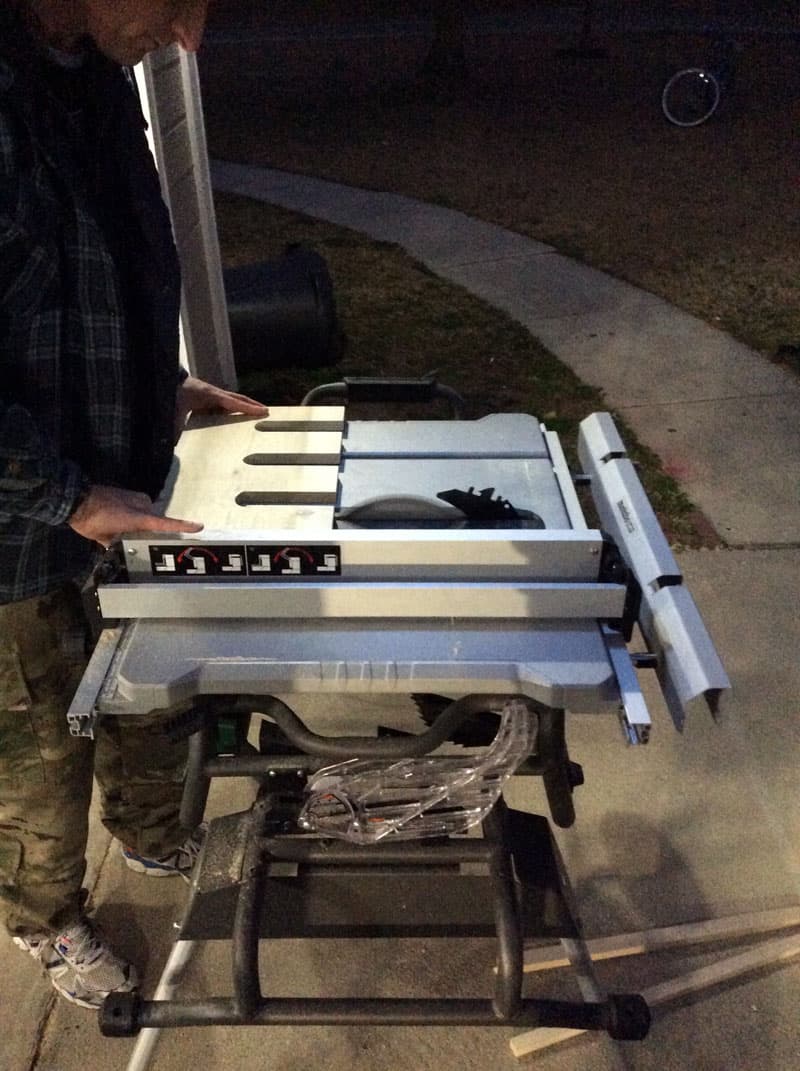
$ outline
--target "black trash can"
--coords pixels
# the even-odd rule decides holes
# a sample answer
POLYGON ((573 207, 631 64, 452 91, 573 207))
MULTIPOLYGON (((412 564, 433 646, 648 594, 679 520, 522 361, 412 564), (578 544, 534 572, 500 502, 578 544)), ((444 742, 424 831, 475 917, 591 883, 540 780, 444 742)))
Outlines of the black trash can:
POLYGON ((223 273, 235 364, 239 373, 273 368, 330 366, 342 356, 343 336, 338 323, 332 282, 326 261, 318 252, 301 245, 290 245, 280 258, 227 269, 223 273))

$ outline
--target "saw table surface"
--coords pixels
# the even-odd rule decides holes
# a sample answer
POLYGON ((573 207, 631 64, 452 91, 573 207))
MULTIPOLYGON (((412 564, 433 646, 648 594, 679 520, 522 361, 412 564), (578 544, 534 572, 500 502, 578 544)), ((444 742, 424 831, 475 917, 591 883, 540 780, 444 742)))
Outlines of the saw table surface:
MULTIPOLYGON (((345 619, 184 619, 179 622, 139 617, 127 626, 99 701, 105 713, 131 713, 170 706, 198 694, 315 691, 402 693, 429 691, 524 692, 551 706, 568 706, 574 710, 605 710, 618 702, 614 672, 595 620, 489 618, 477 621, 456 617, 432 620, 426 616, 425 590, 416 586, 410 611, 374 618, 367 604, 345 619)), ((335 543, 334 514, 382 497, 400 501, 399 509, 418 513, 422 499, 458 530, 465 520, 457 509, 436 499, 438 491, 488 487, 515 505, 536 512, 549 532, 572 529, 545 437, 533 416, 503 413, 475 421, 345 422, 342 407, 272 408, 269 420, 196 418, 182 437, 161 507, 167 515, 198 517, 207 524, 190 549, 207 578, 210 564, 203 548, 240 537, 247 547, 266 529, 293 529, 307 538, 325 531, 335 543)), ((585 579, 597 576, 597 542, 545 548, 559 561, 543 568, 559 579, 575 574, 585 579)), ((473 579, 480 567, 472 531, 442 550, 444 577, 473 579)), ((132 579, 153 580, 152 554, 145 554, 138 538, 124 541, 132 579)), ((387 577, 379 562, 368 562, 363 539, 352 537, 350 573, 387 577)), ((172 588, 171 601, 197 591, 166 543, 157 545, 173 565, 181 593, 172 588)), ((388 563, 388 579, 414 570, 385 539, 378 546, 388 563)), ((504 570, 526 575, 532 567, 523 552, 511 554, 504 570)), ((426 537, 435 558, 440 533, 426 537)), ((293 603, 298 603, 301 589, 295 586, 293 603)))
MULTIPOLYGON (((273 407, 267 419, 221 416, 193 418, 182 436, 159 506, 164 514, 205 522, 197 535, 130 533, 121 541, 124 571, 97 588, 100 611, 109 623, 70 711, 73 731, 99 714, 134 714, 218 694, 266 695, 296 692, 523 694, 551 707, 583 712, 621 712, 631 742, 646 741, 651 721, 618 622, 629 612, 630 583, 607 567, 608 537, 587 526, 558 437, 527 414, 496 414, 477 420, 349 421, 342 406, 273 407)), ((591 470, 592 498, 643 593, 641 624, 662 674, 662 688, 678 725, 686 702, 701 693, 714 699, 728 682, 610 417, 599 413, 581 424, 582 463, 591 470)))

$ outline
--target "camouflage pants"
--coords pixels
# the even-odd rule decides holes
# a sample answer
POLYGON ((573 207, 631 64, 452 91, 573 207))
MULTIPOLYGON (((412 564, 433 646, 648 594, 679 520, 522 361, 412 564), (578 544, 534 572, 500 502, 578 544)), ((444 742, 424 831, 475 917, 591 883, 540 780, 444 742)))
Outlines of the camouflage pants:
POLYGON ((80 912, 93 773, 99 786, 102 822, 114 836, 143 854, 159 858, 168 853, 188 835, 177 822, 185 760, 185 746, 171 744, 161 732, 164 714, 104 719, 94 741, 70 736, 65 714, 86 664, 86 625, 77 588, 68 587, 48 595, 0 606, 0 919, 12 935, 56 930, 80 912))

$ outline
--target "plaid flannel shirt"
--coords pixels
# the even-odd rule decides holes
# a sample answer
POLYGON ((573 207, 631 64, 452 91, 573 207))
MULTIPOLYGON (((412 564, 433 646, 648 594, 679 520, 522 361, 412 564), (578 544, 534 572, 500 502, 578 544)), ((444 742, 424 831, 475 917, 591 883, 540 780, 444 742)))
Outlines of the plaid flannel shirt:
POLYGON ((172 459, 174 399, 178 381, 179 271, 169 221, 146 140, 140 106, 127 74, 93 51, 90 56, 101 128, 93 132, 100 147, 89 174, 80 166, 74 138, 58 99, 41 84, 45 62, 15 17, 0 12, 0 604, 45 593, 88 572, 98 549, 66 524, 83 490, 91 483, 118 485, 157 494, 172 459), (97 190, 103 190, 107 224, 118 202, 122 221, 114 246, 97 205, 97 190), (117 202, 108 200, 111 183, 117 202))

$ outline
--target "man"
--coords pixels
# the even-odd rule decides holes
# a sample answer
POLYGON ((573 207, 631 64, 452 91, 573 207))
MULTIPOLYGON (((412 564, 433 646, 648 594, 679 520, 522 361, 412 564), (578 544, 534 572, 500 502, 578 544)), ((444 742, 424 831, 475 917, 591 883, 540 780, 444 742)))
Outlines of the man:
POLYGON ((126 864, 143 874, 165 876, 189 872, 200 842, 177 821, 185 750, 164 737, 159 717, 107 720, 93 742, 69 737, 65 713, 86 662, 86 627, 78 591, 103 549, 128 530, 197 532, 200 522, 157 516, 153 503, 169 469, 175 437, 189 411, 215 409, 264 416, 263 405, 181 374, 178 365, 179 272, 170 226, 145 138, 143 118, 127 67, 151 50, 175 42, 192 51, 200 45, 208 0, 5 0, 0 7, 0 588, 0 917, 17 944, 41 962, 58 992, 82 1006, 97 1007, 108 993, 135 987, 135 969, 112 950, 87 913, 82 881, 93 772, 100 786, 103 822, 121 844, 126 864))

